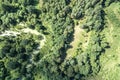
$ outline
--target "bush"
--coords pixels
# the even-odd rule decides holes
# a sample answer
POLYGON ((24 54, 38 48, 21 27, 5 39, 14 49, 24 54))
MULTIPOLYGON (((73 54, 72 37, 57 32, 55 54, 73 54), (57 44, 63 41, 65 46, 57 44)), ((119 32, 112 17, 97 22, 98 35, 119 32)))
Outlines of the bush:
POLYGON ((16 68, 20 67, 20 63, 16 62, 18 61, 9 60, 6 65, 6 68, 10 70, 16 69, 16 68))

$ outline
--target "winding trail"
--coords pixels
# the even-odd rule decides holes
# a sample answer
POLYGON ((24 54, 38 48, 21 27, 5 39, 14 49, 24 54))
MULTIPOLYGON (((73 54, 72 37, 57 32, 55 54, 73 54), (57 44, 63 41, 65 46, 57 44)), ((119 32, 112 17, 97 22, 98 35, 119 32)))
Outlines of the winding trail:
POLYGON ((42 34, 37 31, 38 30, 33 30, 29 28, 25 28, 21 30, 21 31, 25 33, 29 33, 37 35, 42 35, 43 37, 42 41, 41 39, 40 42, 40 46, 37 48, 39 49, 43 47, 45 43, 46 39, 46 37, 42 34))
POLYGON ((20 33, 30 33, 36 35, 42 35, 43 37, 43 39, 38 42, 40 42, 40 46, 37 48, 39 49, 43 47, 45 43, 46 39, 46 37, 42 34, 37 31, 38 30, 33 30, 29 28, 26 28, 16 31, 11 30, 2 32, 0 35, 1 36, 17 36, 22 34, 20 33))
POLYGON ((20 35, 20 33, 15 31, 4 31, 6 32, 2 32, 0 35, 1 36, 15 36, 20 35))

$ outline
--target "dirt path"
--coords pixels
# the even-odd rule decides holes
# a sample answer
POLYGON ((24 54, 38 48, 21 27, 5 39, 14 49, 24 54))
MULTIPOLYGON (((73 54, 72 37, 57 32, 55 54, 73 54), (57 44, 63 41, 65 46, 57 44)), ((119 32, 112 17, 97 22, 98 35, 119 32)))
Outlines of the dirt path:
POLYGON ((21 31, 25 33, 29 33, 37 35, 42 35, 43 36, 43 40, 40 40, 40 46, 38 47, 39 49, 43 47, 45 43, 46 39, 46 37, 42 34, 37 31, 38 30, 33 30, 29 28, 25 28, 21 30, 21 31))
POLYGON ((38 41, 40 42, 40 46, 38 47, 39 49, 43 47, 45 43, 46 39, 46 37, 42 34, 37 31, 38 30, 33 30, 29 28, 25 28, 21 30, 18 30, 18 32, 16 31, 11 31, 13 30, 2 32, 0 35, 1 36, 15 36, 19 35, 23 32, 24 33, 30 33, 36 35, 42 35, 43 36, 43 40, 38 41))
POLYGON ((37 30, 33 30, 29 28, 25 28, 21 30, 21 31, 25 33, 29 33, 37 35, 41 35, 40 34, 37 30))
POLYGON ((77 48, 80 41, 81 32, 83 32, 83 29, 80 28, 80 25, 76 25, 78 26, 75 26, 74 31, 73 37, 74 35, 73 39, 75 39, 69 44, 73 47, 69 49, 68 48, 66 59, 68 59, 74 56, 75 53, 77 48))
MULTIPOLYGON (((39 45, 38 49, 42 48, 45 44, 46 40, 46 37, 42 34, 40 33, 36 30, 35 30, 28 28, 24 28, 20 30, 22 31, 21 32, 34 34, 37 35, 42 35, 43 36, 43 40, 40 40, 40 47, 39 45)), ((24 27, 28 25, 25 25, 27 24, 21 23, 18 25, 24 26, 24 27)))
POLYGON ((2 32, 0 35, 1 36, 16 36, 20 34, 19 32, 11 31, 4 31, 6 32, 2 32))

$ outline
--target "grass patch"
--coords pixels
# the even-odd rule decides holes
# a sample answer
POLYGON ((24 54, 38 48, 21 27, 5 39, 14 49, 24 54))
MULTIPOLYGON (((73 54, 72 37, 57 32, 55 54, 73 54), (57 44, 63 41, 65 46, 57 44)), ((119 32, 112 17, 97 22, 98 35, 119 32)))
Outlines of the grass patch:
POLYGON ((119 80, 120 75, 119 74, 118 70, 120 70, 120 67, 118 67, 120 60, 120 54, 119 50, 120 52, 120 48, 119 44, 120 46, 120 40, 119 42, 120 38, 120 33, 119 35, 120 31, 120 17, 119 13, 120 3, 114 3, 110 5, 110 6, 105 9, 106 17, 105 15, 106 21, 106 27, 103 31, 102 34, 104 34, 106 38, 106 39, 110 44, 110 48, 106 50, 105 54, 101 56, 100 60, 101 62, 101 66, 102 64, 100 75, 102 75, 103 79, 104 80, 119 80))
POLYGON ((91 33, 86 33, 81 27, 81 26, 85 21, 87 19, 83 19, 83 20, 76 21, 74 22, 78 24, 79 25, 75 25, 74 30, 73 36, 73 40, 70 44, 71 48, 70 47, 67 51, 67 55, 66 59, 68 59, 74 57, 80 53, 79 49, 82 49, 84 52, 88 44, 89 40, 89 34, 91 33))

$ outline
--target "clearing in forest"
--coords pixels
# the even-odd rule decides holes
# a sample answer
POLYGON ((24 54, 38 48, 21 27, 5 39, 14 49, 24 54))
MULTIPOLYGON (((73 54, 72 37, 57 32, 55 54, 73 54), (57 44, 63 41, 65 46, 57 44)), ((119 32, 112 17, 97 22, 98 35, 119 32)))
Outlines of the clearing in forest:
POLYGON ((80 25, 76 25, 74 28, 73 40, 70 44, 70 46, 71 46, 73 47, 67 50, 67 54, 66 59, 68 59, 74 56, 75 56, 76 50, 78 47, 78 45, 80 42, 82 34, 84 31, 84 30, 80 28, 80 25))

